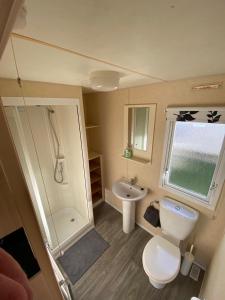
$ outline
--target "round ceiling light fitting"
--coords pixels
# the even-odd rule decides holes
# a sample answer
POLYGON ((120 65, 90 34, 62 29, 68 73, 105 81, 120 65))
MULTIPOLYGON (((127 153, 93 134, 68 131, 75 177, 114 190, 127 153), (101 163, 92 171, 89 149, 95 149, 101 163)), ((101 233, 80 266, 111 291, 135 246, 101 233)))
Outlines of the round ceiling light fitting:
POLYGON ((101 91, 105 92, 117 90, 119 88, 119 84, 120 76, 119 72, 114 71, 110 71, 106 70, 108 71, 95 71, 90 74, 90 84, 92 89, 97 91, 101 91))

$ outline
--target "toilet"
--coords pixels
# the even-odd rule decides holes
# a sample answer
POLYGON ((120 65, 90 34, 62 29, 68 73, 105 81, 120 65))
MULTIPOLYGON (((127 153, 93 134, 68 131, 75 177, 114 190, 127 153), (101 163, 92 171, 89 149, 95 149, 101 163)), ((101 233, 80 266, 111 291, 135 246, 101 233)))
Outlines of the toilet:
POLYGON ((151 284, 156 288, 159 289, 163 288, 166 284, 174 280, 178 274, 180 269, 181 257, 179 246, 180 241, 185 239, 192 231, 198 219, 199 213, 193 209, 169 198, 164 198, 160 200, 160 218, 162 233, 162 235, 157 235, 150 240, 145 246, 142 257, 143 266, 144 270, 148 276, 151 284))

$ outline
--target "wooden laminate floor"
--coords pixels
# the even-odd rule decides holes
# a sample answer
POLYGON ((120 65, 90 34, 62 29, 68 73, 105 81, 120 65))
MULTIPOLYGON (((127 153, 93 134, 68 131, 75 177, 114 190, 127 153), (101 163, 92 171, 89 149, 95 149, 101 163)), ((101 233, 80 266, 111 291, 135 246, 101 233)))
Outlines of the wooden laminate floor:
POLYGON ((197 296, 200 289, 201 282, 196 282, 188 277, 185 277, 179 274, 177 278, 171 283, 167 285, 164 289, 158 290, 151 286, 142 266, 142 253, 145 246, 151 237, 146 231, 137 226, 134 232, 128 235, 123 233, 122 228, 122 217, 120 213, 105 203, 95 209, 95 219, 96 229, 101 236, 111 245, 96 262, 73 287, 73 292, 75 300, 146 300, 190 300, 192 296, 197 296))

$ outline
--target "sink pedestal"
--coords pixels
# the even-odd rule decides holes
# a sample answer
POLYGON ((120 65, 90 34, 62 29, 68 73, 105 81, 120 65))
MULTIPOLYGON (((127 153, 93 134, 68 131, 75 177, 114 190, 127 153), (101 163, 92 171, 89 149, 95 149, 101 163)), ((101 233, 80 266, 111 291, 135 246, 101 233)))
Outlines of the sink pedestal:
POLYGON ((123 209, 123 232, 128 234, 129 233, 133 231, 135 227, 135 202, 133 201, 122 201, 123 209))

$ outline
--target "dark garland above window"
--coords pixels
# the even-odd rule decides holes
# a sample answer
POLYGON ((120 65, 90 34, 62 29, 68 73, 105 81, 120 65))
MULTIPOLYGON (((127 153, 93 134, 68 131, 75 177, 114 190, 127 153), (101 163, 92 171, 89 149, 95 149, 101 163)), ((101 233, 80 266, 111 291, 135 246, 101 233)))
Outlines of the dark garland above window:
POLYGON ((194 115, 199 112, 197 111, 180 111, 178 115, 176 114, 174 115, 177 115, 177 119, 175 120, 180 121, 193 121, 196 119, 192 116, 194 115))
POLYGON ((218 114, 218 111, 209 111, 209 113, 207 115, 208 119, 208 123, 214 123, 219 121, 221 116, 221 114, 218 114))
POLYGON ((188 122, 195 121, 193 122, 212 123, 225 123, 225 107, 211 107, 205 108, 207 107, 200 108, 202 107, 197 107, 198 110, 194 110, 193 108, 187 108, 168 108, 166 112, 166 116, 168 120, 175 121, 188 122))

